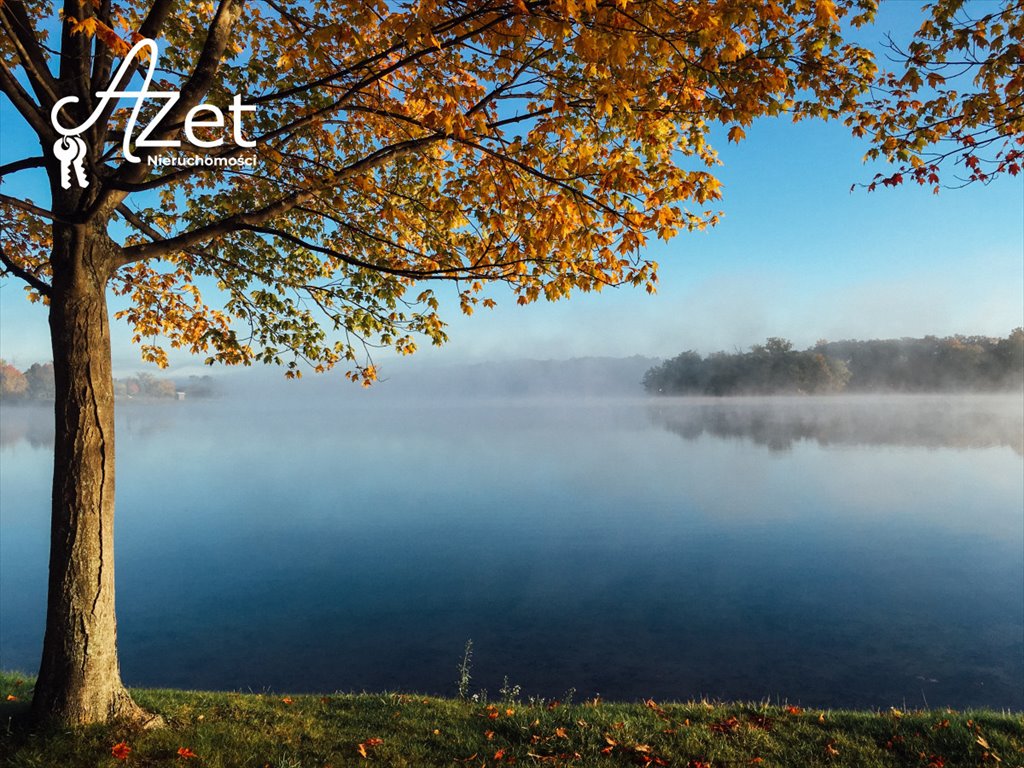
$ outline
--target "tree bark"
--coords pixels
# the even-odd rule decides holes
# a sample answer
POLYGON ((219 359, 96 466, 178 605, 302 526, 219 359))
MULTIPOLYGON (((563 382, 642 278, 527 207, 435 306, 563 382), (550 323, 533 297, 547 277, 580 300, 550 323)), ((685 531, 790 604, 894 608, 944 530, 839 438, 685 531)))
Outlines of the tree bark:
POLYGON ((105 298, 106 283, 112 272, 116 247, 105 233, 84 225, 58 225, 54 227, 53 275, 49 314, 55 377, 55 443, 47 617, 41 665, 33 700, 33 714, 39 719, 75 725, 125 719, 145 722, 152 719, 131 698, 121 681, 117 650, 114 584, 114 404, 109 323, 105 298))

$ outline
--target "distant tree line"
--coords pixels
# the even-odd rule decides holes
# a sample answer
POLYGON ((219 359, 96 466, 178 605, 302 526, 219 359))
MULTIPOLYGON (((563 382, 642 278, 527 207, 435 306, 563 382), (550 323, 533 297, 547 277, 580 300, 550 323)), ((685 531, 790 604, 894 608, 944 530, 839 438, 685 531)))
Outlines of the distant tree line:
MULTIPOLYGON (((23 371, 0 359, 0 398, 5 402, 41 400, 52 400, 55 392, 53 363, 34 363, 27 369, 23 371)), ((174 398, 182 391, 189 397, 209 397, 215 394, 214 380, 209 376, 189 376, 185 384, 177 384, 173 380, 157 377, 148 373, 141 373, 135 376, 114 380, 115 396, 166 399, 174 398)))
POLYGON ((790 341, 775 336, 745 352, 719 352, 703 357, 692 349, 646 371, 642 384, 649 393, 722 395, 741 394, 812 394, 847 391, 894 391, 905 392, 988 391, 1024 387, 1024 329, 1017 328, 1005 338, 977 336, 926 337, 918 339, 822 341, 803 351, 794 350, 790 341))

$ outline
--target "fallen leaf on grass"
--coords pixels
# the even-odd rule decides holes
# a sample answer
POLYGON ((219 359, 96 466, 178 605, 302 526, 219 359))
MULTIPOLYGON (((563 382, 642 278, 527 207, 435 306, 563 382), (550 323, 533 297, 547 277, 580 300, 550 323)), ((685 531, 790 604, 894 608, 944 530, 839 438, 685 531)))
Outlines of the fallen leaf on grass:
POLYGON ((283 697, 281 700, 284 704, 289 705, 293 704, 294 702, 292 698, 288 697, 283 697))
POLYGON ((128 757, 132 750, 130 746, 126 742, 122 741, 112 746, 111 753, 113 757, 119 760, 127 760, 128 757))
POLYGON ((368 758, 368 751, 373 749, 383 744, 383 739, 379 738, 371 738, 357 745, 356 750, 363 758, 368 758))
POLYGON ((8 694, 6 698, 7 701, 17 701, 18 697, 12 694, 8 694))
POLYGON ((177 751, 178 756, 184 759, 192 759, 199 757, 190 748, 186 747, 180 747, 177 751))
POLYGON ((710 723, 709 728, 711 731, 725 734, 733 733, 739 726, 740 722, 734 715, 728 718, 720 721, 710 723))
POLYGON ((799 715, 804 712, 803 708, 796 706, 791 705, 786 707, 786 712, 791 715, 799 715))

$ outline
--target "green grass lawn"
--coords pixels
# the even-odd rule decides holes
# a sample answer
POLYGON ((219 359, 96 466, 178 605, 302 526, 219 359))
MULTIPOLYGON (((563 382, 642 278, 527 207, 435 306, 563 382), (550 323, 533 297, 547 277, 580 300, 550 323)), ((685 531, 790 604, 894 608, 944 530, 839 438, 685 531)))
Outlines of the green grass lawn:
POLYGON ((166 718, 167 728, 147 731, 116 725, 76 729, 34 729, 26 720, 32 680, 0 672, 0 765, 48 768, 139 766, 290 768, 340 768, 344 766, 676 766, 680 768, 758 766, 762 768, 816 766, 952 768, 971 766, 1024 767, 1024 716, 987 711, 957 712, 943 710, 903 712, 827 711, 744 703, 660 703, 465 701, 406 694, 306 695, 217 693, 168 690, 133 690, 138 703, 166 718))

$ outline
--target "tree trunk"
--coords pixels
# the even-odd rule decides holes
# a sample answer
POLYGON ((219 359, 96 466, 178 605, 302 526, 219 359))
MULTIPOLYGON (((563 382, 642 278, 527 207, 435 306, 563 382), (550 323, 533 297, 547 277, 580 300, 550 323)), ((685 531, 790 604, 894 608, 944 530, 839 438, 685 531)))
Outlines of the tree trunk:
POLYGON ((152 719, 134 703, 121 681, 116 640, 113 533, 114 495, 114 404, 109 325, 105 297, 106 284, 113 268, 116 248, 106 235, 82 225, 70 226, 54 226, 52 291, 49 311, 55 378, 55 443, 47 617, 42 660, 33 701, 33 712, 37 718, 71 724, 97 723, 124 718, 143 722, 152 719))

